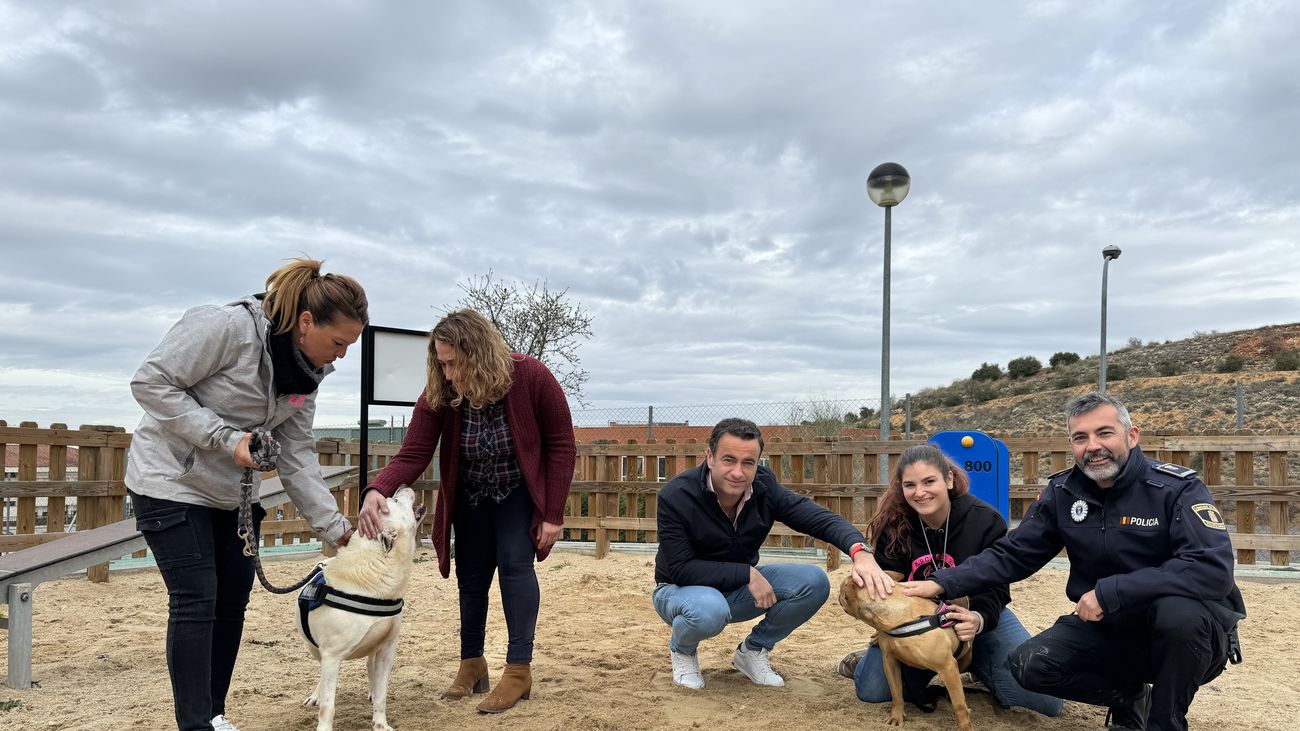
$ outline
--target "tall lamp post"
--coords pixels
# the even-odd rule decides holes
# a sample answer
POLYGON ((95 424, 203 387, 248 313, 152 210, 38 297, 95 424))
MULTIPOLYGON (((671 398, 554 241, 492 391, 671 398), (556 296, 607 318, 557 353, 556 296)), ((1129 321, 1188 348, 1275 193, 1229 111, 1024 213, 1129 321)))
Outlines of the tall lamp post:
POLYGON ((1118 258, 1121 254, 1121 249, 1113 245, 1108 245, 1102 249, 1102 255, 1104 259, 1101 298, 1100 356, 1099 363, 1098 392, 1103 395, 1106 393, 1107 365, 1107 340, 1106 336, 1107 322, 1107 302, 1108 268, 1110 261, 1118 258))
MULTIPOLYGON (((872 202, 885 208, 883 280, 881 386, 880 412, 881 416, 880 441, 888 441, 890 426, 889 420, 890 408, 889 395, 890 311, 891 209, 905 199, 910 189, 910 175, 900 164, 890 162, 879 165, 870 172, 867 183, 867 191, 872 202)), ((879 464, 881 484, 888 484, 888 454, 882 454, 879 464)))

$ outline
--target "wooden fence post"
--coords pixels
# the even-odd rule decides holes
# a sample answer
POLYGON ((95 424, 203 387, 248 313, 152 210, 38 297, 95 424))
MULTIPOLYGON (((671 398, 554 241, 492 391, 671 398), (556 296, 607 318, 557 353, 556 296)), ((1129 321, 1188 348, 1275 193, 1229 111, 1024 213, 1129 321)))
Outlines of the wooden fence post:
MULTIPOLYGON (((1269 463, 1269 487, 1279 488, 1287 484, 1287 451, 1270 451, 1268 455, 1269 463)), ((1288 533, 1288 518, 1287 511, 1289 502, 1275 499, 1269 502, 1269 533, 1276 535, 1284 535, 1288 533)), ((1289 550, 1271 550, 1270 555, 1270 563, 1275 566, 1286 566, 1290 565, 1289 550)), ((1269 434, 1281 435, 1285 432, 1280 429, 1269 430, 1269 434)))
MULTIPOLYGON (((1234 456, 1235 466, 1235 487, 1239 489, 1254 486, 1254 453, 1249 451, 1237 451, 1234 456)), ((1237 500, 1235 508, 1236 512, 1237 533, 1251 535, 1255 533, 1255 517, 1256 503, 1252 501, 1237 500)), ((1251 565, 1256 564, 1256 552, 1254 548, 1238 549, 1237 556, 1237 563, 1251 565)))
MULTIPOLYGON (((36 534, 36 496, 31 496, 18 497, 15 530, 16 534, 36 534)), ((21 481, 32 481, 37 479, 37 445, 34 441, 30 443, 20 443, 18 450, 18 460, 17 479, 21 481)), ((20 428, 35 429, 39 427, 35 422, 25 421, 20 423, 20 428)))
MULTIPOLYGON (((645 458, 644 481, 658 483, 660 475, 659 468, 659 455, 646 454, 645 458)), ((652 523, 657 522, 657 492, 645 494, 645 518, 652 523)), ((647 530, 644 534, 647 543, 657 543, 658 539, 657 530, 647 530)), ((646 443, 652 445, 658 442, 651 438, 646 443)))
MULTIPOLYGON (((1040 454, 1036 451, 1022 453, 1022 482, 1027 485, 1039 485, 1039 464, 1040 454)), ((1020 518, 1032 503, 1032 500, 1020 499, 1015 501, 1012 511, 1013 517, 1020 518)))

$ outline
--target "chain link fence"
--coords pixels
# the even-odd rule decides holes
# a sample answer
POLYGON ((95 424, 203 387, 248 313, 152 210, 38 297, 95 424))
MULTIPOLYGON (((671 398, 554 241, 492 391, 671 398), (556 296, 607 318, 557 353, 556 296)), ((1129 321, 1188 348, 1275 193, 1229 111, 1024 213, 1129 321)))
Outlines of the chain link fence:
POLYGON ((861 439, 875 438, 879 433, 878 399, 812 399, 803 401, 680 405, 653 405, 579 410, 573 413, 576 437, 582 443, 673 440, 684 442, 692 438, 701 442, 706 441, 714 425, 725 418, 736 417, 748 419, 760 425, 766 438, 813 440, 818 437, 849 437, 861 439))
MULTIPOLYGON (((674 439, 683 442, 693 438, 705 442, 713 426, 724 418, 737 417, 749 419, 761 427, 766 438, 811 440, 818 437, 877 438, 879 433, 878 399, 861 398, 857 399, 811 399, 802 401, 681 405, 654 405, 574 410, 572 414, 577 440, 582 443, 599 443, 674 439)), ((406 433, 405 416, 385 421, 376 419, 369 428, 369 441, 384 443, 401 443, 406 433)), ((315 427, 312 432, 317 439, 336 438, 346 441, 360 440, 361 429, 358 424, 315 427)))
MULTIPOLYGON (((811 440, 820 437, 844 437, 867 440, 879 438, 879 398, 813 399, 772 402, 656 405, 580 409, 572 412, 577 440, 584 443, 706 440, 712 426, 726 417, 742 417, 758 423, 767 438, 811 440)), ((1206 381, 1166 383, 1164 379, 1146 379, 1140 382, 1110 382, 1110 390, 1126 402, 1142 429, 1175 429, 1189 431, 1247 429, 1293 429, 1293 414, 1300 412, 1300 381, 1288 373, 1262 375, 1249 382, 1206 381)), ((956 385, 942 389, 929 389, 899 397, 892 403, 892 438, 907 439, 949 429, 985 429, 1000 433, 1024 432, 1057 433, 1062 427, 1062 407, 1079 389, 1062 391, 1057 399, 1026 402, 1009 400, 985 407, 985 412, 973 414, 966 407, 984 403, 984 399, 964 396, 956 385)), ((371 442, 402 443, 409 412, 371 421, 369 432, 371 442)), ((317 426, 313 431, 316 438, 360 439, 359 424, 317 426)), ((1008 396, 1023 395, 1013 389, 1008 396)))

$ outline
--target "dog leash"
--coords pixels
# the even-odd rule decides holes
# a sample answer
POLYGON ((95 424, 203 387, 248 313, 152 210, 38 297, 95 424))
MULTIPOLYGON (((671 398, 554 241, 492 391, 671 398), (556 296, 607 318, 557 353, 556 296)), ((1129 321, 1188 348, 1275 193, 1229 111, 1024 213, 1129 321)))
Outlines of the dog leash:
MULTIPOLYGON (((241 483, 241 496, 239 508, 239 523, 236 534, 244 541, 243 555, 252 557, 258 579, 265 589, 274 594, 286 594, 299 589, 311 581, 315 574, 314 570, 301 580, 287 587, 277 587, 266 577, 260 559, 260 553, 252 518, 252 497, 254 468, 246 468, 241 483)), ((265 432, 260 426, 250 431, 249 452, 259 471, 264 472, 275 469, 282 448, 272 437, 270 433, 265 432)))

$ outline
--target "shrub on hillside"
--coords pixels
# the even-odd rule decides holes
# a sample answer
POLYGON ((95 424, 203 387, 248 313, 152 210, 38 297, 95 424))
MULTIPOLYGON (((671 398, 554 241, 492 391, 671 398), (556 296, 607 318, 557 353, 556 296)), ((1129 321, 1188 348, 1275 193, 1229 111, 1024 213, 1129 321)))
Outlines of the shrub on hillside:
POLYGON ((1120 381, 1125 380, 1128 376, 1127 368, 1117 363, 1113 363, 1107 365, 1106 374, 1107 382, 1114 381, 1120 381))
POLYGON ((1055 369, 1060 366, 1073 364, 1079 362, 1080 358, 1079 354, 1072 352, 1058 352, 1049 357, 1049 366, 1055 369))
POLYGON ((1075 370, 1061 371, 1054 380, 1054 386, 1058 389, 1065 389, 1080 385, 1082 378, 1080 374, 1075 370))
POLYGON ((1280 351, 1275 356, 1275 370, 1284 371, 1293 371, 1300 370, 1300 350, 1293 350, 1289 351, 1280 351))
POLYGON ((971 403, 984 403, 998 397, 997 389, 989 383, 976 380, 972 380, 967 383, 966 392, 967 401, 971 403))
POLYGON ((1165 360, 1158 363, 1156 367, 1159 375, 1167 377, 1179 375, 1180 370, 1179 366, 1176 362, 1169 360, 1165 360))
MULTIPOLYGON (((1262 337, 1260 344, 1260 348, 1266 356, 1271 355, 1275 356, 1286 351, 1287 341, 1277 333, 1274 332, 1262 337)), ((1278 370, 1287 370, 1279 368, 1278 370)))
POLYGON ((1231 373, 1240 371, 1245 367, 1244 359, 1240 356, 1233 354, 1224 358, 1218 365, 1215 370, 1220 373, 1231 373))
POLYGON ((1036 357, 1030 356, 1024 356, 1012 360, 1008 363, 1007 372, 1012 379, 1033 376, 1042 370, 1042 364, 1036 357))
POLYGON ((982 365, 972 373, 971 379, 977 381, 993 381, 1002 378, 1004 374, 1000 367, 996 364, 986 363, 982 363, 982 365))

